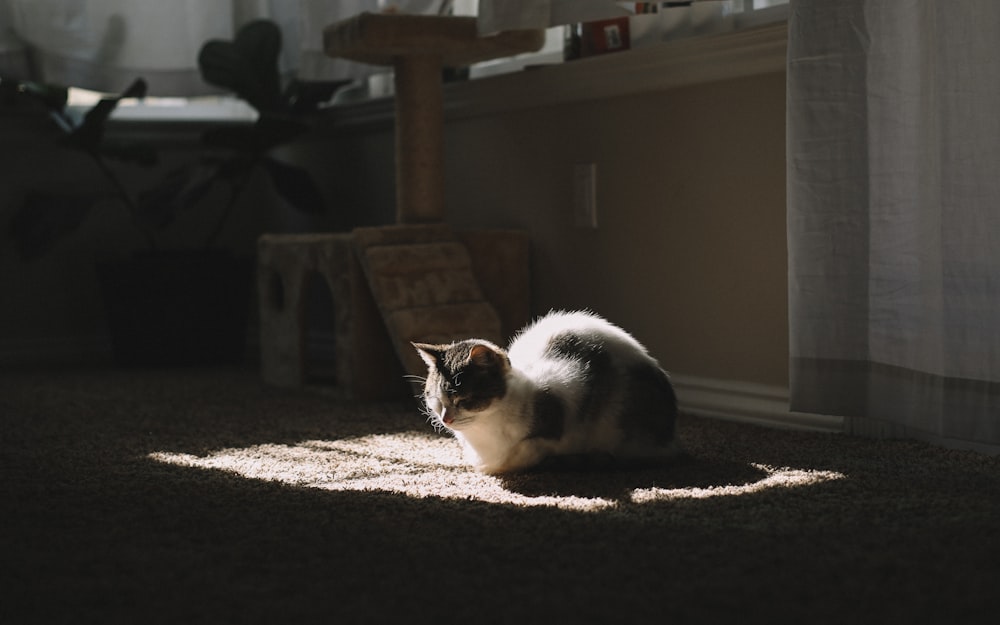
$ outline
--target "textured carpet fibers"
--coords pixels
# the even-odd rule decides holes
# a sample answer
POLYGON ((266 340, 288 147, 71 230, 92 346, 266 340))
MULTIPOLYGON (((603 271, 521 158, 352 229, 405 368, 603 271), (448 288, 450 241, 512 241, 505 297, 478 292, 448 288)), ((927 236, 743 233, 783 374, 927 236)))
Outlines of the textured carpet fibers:
POLYGON ((167 371, 5 371, 0 378, 0 594, 0 623, 113 622, 177 623, 412 622, 711 622, 776 623, 995 622, 1000 606, 1000 459, 905 441, 871 441, 836 435, 775 430, 683 416, 677 429, 687 453, 666 466, 626 469, 600 468, 539 471, 501 478, 478 474, 464 465, 456 441, 431 429, 414 403, 354 403, 324 389, 278 390, 263 386, 254 372, 235 368, 167 371))

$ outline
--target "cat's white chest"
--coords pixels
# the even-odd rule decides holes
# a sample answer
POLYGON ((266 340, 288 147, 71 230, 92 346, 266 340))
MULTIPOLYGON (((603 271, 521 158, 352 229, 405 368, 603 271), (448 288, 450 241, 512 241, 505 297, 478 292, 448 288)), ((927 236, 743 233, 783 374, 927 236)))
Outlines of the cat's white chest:
POLYGON ((480 415, 475 421, 454 434, 462 445, 467 461, 481 471, 492 473, 514 470, 536 464, 545 452, 539 447, 540 441, 526 439, 528 432, 528 424, 521 419, 497 411, 487 415, 480 415))

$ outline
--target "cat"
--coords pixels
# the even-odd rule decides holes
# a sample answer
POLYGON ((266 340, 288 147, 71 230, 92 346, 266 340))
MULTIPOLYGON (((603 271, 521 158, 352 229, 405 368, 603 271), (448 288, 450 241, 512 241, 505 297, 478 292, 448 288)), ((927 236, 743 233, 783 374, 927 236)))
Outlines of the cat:
POLYGON ((550 459, 577 457, 605 457, 615 462, 658 461, 676 454, 675 429, 678 401, 668 375, 637 340, 623 330, 593 313, 554 311, 530 324, 513 339, 507 351, 486 340, 468 339, 445 345, 413 344, 428 367, 423 392, 424 405, 434 427, 452 432, 462 445, 466 460, 484 473, 499 474, 530 469, 550 459))

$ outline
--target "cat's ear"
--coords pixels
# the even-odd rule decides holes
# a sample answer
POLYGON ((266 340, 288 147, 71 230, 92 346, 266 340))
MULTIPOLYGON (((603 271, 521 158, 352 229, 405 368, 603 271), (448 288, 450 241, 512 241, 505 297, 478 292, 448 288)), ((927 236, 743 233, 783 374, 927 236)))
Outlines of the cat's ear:
POLYGON ((441 346, 419 343, 411 343, 428 367, 432 369, 436 369, 443 358, 443 350, 441 346))
POLYGON ((484 368, 489 368, 498 366, 502 368, 506 361, 506 357, 498 349, 486 344, 480 343, 476 343, 470 350, 468 361, 476 366, 484 368))

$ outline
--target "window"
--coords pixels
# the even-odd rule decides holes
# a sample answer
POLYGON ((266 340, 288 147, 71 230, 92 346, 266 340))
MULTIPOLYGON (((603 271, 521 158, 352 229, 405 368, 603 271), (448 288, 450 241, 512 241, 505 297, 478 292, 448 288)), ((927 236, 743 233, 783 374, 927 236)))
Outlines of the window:
MULTIPOLYGON (((117 120, 198 121, 254 121, 257 117, 257 112, 244 101, 234 96, 221 96, 175 97, 148 97, 141 100, 134 98, 123 98, 111 116, 117 120)), ((70 114, 76 116, 82 115, 107 94, 78 88, 69 88, 67 107, 70 114)))
MULTIPOLYGON (((643 12, 629 17, 630 31, 629 47, 635 49, 652 46, 660 42, 718 33, 786 20, 788 0, 699 0, 694 2, 617 3, 623 10, 643 12)), ((227 96, 203 96, 187 98, 147 98, 142 101, 123 101, 112 116, 116 119, 177 120, 254 120, 256 112, 239 99, 227 96)), ((469 78, 473 80, 501 74, 516 72, 530 66, 559 64, 563 62, 567 26, 557 25, 547 29, 544 46, 536 52, 475 64, 469 71, 469 78)), ((371 75, 360 79, 357 86, 340 95, 340 99, 354 101, 380 98, 392 95, 393 87, 391 73, 384 68, 371 67, 371 75)), ((94 103, 102 94, 74 89, 71 94, 70 106, 79 114, 94 103)), ((477 15, 480 0, 452 0, 452 12, 459 15, 477 15)))
MULTIPOLYGON (((635 14, 630 20, 630 48, 640 48, 666 41, 751 27, 786 20, 788 0, 698 0, 685 2, 656 2, 652 3, 622 2, 617 3, 635 14)), ((547 29, 545 45, 537 52, 477 64, 471 68, 470 77, 476 78, 522 70, 525 66, 549 64, 562 62, 567 26, 555 26, 547 29)), ((475 14, 478 0, 466 0, 468 14, 475 14)))

